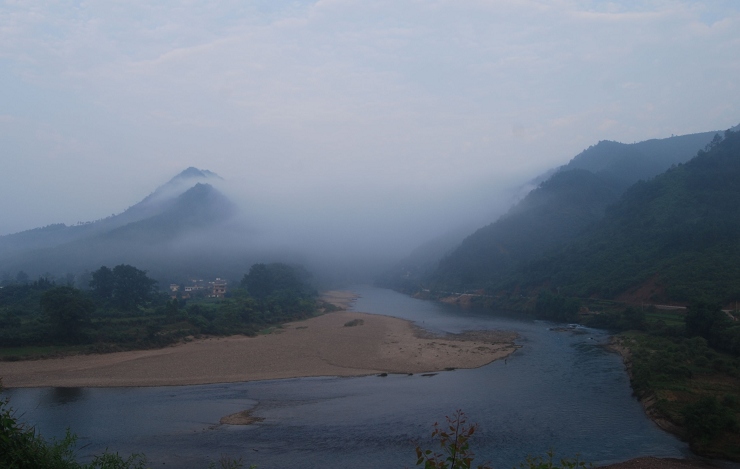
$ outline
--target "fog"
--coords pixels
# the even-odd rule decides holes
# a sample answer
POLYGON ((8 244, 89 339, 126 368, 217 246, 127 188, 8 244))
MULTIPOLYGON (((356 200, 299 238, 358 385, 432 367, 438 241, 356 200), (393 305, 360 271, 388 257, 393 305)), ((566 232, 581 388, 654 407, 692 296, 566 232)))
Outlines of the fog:
POLYGON ((235 204, 238 214, 216 232, 194 231, 169 246, 180 257, 203 244, 220 251, 245 250, 244 261, 297 260, 342 278, 350 270, 378 271, 434 237, 487 225, 508 208, 536 176, 565 163, 583 149, 605 139, 627 142, 727 128, 737 123, 740 99, 735 78, 740 67, 740 8, 734 1, 694 2, 534 1, 487 2, 476 0, 416 2, 334 0, 189 3, 185 5, 142 2, 108 3, 7 2, 0 7, 0 141, 3 167, 0 188, 0 236, 61 222, 70 225, 120 214, 190 165, 222 176, 216 185, 235 204))

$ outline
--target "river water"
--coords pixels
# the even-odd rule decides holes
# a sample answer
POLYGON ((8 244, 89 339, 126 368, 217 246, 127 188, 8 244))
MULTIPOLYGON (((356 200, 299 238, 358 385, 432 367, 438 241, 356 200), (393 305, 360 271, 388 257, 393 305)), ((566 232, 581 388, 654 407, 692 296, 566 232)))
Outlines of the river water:
POLYGON ((405 318, 435 332, 458 332, 476 329, 500 329, 518 332, 520 349, 508 358, 474 370, 453 370, 431 376, 399 375, 346 378, 308 378, 216 385, 148 388, 43 388, 7 390, 11 403, 23 420, 35 424, 43 436, 63 436, 66 428, 78 435, 78 454, 82 460, 107 449, 125 454, 136 452, 145 453, 152 467, 203 468, 223 455, 240 458, 261 468, 393 468, 414 467, 416 442, 428 446, 432 424, 460 408, 481 428, 472 441, 477 463, 490 462, 497 468, 513 468, 528 455, 542 455, 550 448, 559 456, 580 456, 600 465, 641 456, 684 457, 691 455, 686 445, 653 424, 633 397, 621 358, 603 347, 609 336, 600 330, 581 328, 566 333, 550 330, 555 324, 485 311, 467 310, 412 298, 387 290, 360 286, 354 310, 405 318), (249 426, 217 425, 220 417, 250 408, 265 421, 249 426))

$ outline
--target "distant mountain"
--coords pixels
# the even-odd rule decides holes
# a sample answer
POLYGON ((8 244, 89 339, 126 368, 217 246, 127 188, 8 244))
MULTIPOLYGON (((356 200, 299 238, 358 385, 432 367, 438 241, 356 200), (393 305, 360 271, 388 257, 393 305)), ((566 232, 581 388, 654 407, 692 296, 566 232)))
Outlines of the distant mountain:
POLYGON ((119 214, 102 220, 75 226, 55 225, 0 237, 0 265, 10 274, 22 269, 33 276, 49 272, 58 274, 96 269, 104 264, 132 263, 142 268, 154 269, 166 265, 186 265, 183 260, 200 258, 219 250, 219 243, 214 240, 234 216, 236 209, 233 203, 209 182, 218 182, 222 178, 209 171, 189 167, 138 203, 119 214))
POLYGON ((581 169, 576 169, 557 173, 530 193, 507 213, 494 223, 480 229, 465 239, 457 249, 439 262, 438 269, 430 276, 431 283, 444 285, 449 289, 479 289, 498 282, 512 268, 572 239, 602 217, 607 206, 617 200, 620 192, 613 181, 581 169))
POLYGON ((567 246, 518 268, 508 280, 519 286, 549 285, 558 287, 562 293, 585 297, 594 296, 651 302, 683 302, 702 297, 727 303, 740 300, 740 132, 727 131, 723 140, 715 140, 706 151, 702 151, 691 161, 673 168, 649 181, 633 185, 614 206, 607 208, 605 217, 567 246))
POLYGON ((673 166, 682 164, 711 142, 717 131, 629 144, 602 141, 579 154, 549 177, 497 221, 480 229, 465 239, 458 248, 440 261, 437 270, 420 280, 437 288, 457 290, 489 288, 500 285, 514 270, 547 252, 569 243, 602 218, 607 207, 615 202, 628 187, 640 180, 648 179, 673 166))
POLYGON ((428 241, 414 249, 410 254, 382 273, 375 278, 375 285, 382 287, 389 288, 408 293, 413 293, 418 290, 421 279, 427 278, 437 267, 440 260, 455 250, 471 231, 467 226, 428 241))
POLYGON ((569 163, 562 167, 561 171, 573 169, 584 169, 611 180, 625 188, 641 180, 647 180, 665 171, 673 165, 684 163, 695 156, 698 150, 702 149, 713 139, 717 132, 706 132, 673 137, 662 139, 653 139, 637 143, 627 144, 611 141, 602 141, 595 145, 590 147, 572 159, 569 163))

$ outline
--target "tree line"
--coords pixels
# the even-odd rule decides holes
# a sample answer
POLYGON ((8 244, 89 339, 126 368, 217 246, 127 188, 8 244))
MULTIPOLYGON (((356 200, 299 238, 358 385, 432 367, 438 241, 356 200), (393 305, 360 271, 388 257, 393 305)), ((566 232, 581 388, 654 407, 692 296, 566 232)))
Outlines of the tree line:
POLYGON ((224 298, 174 298, 158 289, 157 282, 149 277, 146 271, 124 264, 113 267, 102 266, 91 274, 87 291, 68 284, 58 285, 52 280, 41 278, 33 282, 7 284, 0 289, 0 347, 20 347, 34 345, 86 346, 90 351, 101 351, 162 346, 188 336, 234 334, 254 334, 269 325, 310 316, 316 311, 317 291, 310 285, 310 274, 301 267, 276 263, 254 265, 224 298))

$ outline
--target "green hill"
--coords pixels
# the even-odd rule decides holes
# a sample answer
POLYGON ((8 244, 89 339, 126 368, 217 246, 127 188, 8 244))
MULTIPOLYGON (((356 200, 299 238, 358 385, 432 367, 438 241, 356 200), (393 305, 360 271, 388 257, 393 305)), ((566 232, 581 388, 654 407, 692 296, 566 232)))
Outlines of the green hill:
POLYGON ((620 193, 613 182, 584 170, 567 170, 556 174, 533 191, 523 200, 497 221, 479 230, 464 240, 458 249, 440 261, 438 269, 431 278, 433 283, 449 289, 474 289, 483 288, 500 282, 510 270, 573 238, 603 216, 606 206, 615 201, 620 193))
POLYGON ((559 248, 574 240, 602 218, 607 207, 616 202, 622 193, 631 185, 687 161, 716 136, 716 131, 697 134, 652 140, 631 144, 603 141, 583 151, 541 184, 500 219, 477 231, 464 240, 458 248, 440 260, 437 269, 418 281, 443 290, 495 289, 510 283, 511 274, 548 252, 559 248))
POLYGON ((740 133, 727 131, 724 139, 715 139, 711 145, 686 164, 680 165, 649 181, 636 184, 627 191, 615 205, 607 209, 605 218, 568 247, 520 268, 509 279, 509 284, 534 285, 547 283, 561 288, 561 292, 577 296, 613 297, 630 294, 652 301, 674 301, 683 302, 700 296, 727 302, 740 300, 740 133))

